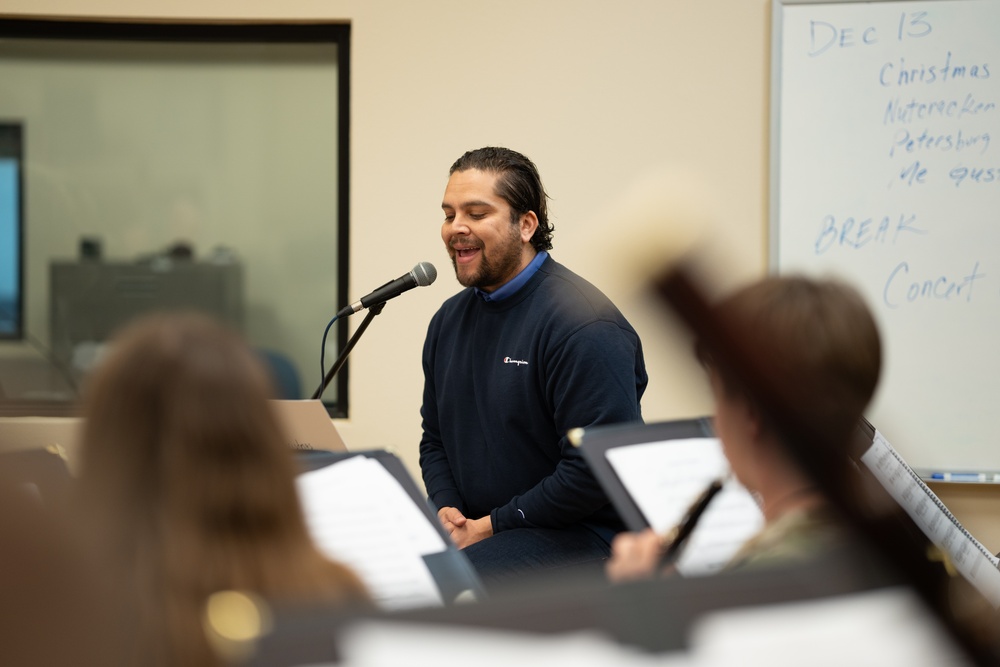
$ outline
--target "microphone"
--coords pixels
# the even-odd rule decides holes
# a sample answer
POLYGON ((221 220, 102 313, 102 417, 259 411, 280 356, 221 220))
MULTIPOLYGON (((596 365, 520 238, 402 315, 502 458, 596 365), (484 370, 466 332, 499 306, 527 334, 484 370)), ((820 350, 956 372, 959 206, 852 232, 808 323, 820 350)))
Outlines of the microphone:
POLYGON ((337 318, 348 316, 366 308, 381 304, 417 286, 427 286, 434 282, 437 276, 436 268, 430 262, 420 262, 408 273, 378 288, 351 305, 343 308, 337 314, 337 318))

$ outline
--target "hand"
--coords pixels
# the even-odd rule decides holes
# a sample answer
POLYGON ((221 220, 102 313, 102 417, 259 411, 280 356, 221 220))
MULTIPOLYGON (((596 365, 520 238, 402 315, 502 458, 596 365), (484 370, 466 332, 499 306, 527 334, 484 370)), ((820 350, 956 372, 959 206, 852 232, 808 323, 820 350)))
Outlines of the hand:
POLYGON ((493 535, 491 518, 487 516, 479 519, 471 520, 464 516, 456 507, 442 507, 438 512, 438 516, 453 541, 460 549, 487 538, 493 535))
POLYGON ((648 528, 638 533, 625 532, 617 534, 612 543, 612 555, 605 568, 607 578, 614 583, 619 583, 650 578, 655 574, 662 554, 662 547, 660 538, 652 529, 648 528))
POLYGON ((457 529, 463 527, 467 521, 466 517, 455 507, 446 506, 438 509, 438 517, 445 529, 451 534, 457 529))

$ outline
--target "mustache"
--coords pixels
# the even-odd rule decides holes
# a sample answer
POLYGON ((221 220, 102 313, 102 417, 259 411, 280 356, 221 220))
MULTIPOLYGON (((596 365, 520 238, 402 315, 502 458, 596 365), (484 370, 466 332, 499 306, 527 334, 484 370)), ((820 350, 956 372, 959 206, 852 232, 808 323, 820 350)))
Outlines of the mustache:
POLYGON ((454 239, 449 242, 448 245, 452 250, 457 250, 456 245, 464 249, 480 249, 483 247, 481 242, 477 239, 470 239, 469 238, 458 240, 454 239))

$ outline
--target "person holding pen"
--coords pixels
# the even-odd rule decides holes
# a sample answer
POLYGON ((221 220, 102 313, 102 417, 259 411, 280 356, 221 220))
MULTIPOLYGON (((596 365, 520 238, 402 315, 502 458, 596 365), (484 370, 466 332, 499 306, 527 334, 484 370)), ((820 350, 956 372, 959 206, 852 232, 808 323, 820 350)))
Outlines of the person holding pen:
MULTIPOLYGON (((714 306, 717 315, 752 342, 754 353, 766 361, 776 383, 795 388, 809 421, 844 446, 843 466, 848 466, 848 441, 876 389, 881 367, 881 343, 877 326, 867 305, 855 289, 839 281, 792 277, 768 277, 743 287, 714 306)), ((820 491, 798 465, 790 447, 802 444, 785 442, 741 382, 716 363, 700 343, 695 347, 707 370, 715 404, 714 426, 734 476, 758 498, 765 520, 764 528, 746 543, 728 565, 728 569, 766 565, 821 555, 846 537, 844 528, 820 491)), ((612 582, 620 582, 648 577, 672 568, 663 556, 678 552, 678 544, 668 544, 650 529, 639 533, 622 533, 615 539, 605 573, 612 582)))

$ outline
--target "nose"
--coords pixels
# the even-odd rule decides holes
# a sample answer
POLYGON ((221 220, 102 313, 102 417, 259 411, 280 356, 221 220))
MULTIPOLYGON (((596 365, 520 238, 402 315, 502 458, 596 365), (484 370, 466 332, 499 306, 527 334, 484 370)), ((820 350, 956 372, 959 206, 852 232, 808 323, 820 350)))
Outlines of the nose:
POLYGON ((444 223, 443 232, 447 234, 456 235, 466 235, 470 233, 470 229, 464 216, 460 214, 456 214, 451 221, 447 221, 444 223))

